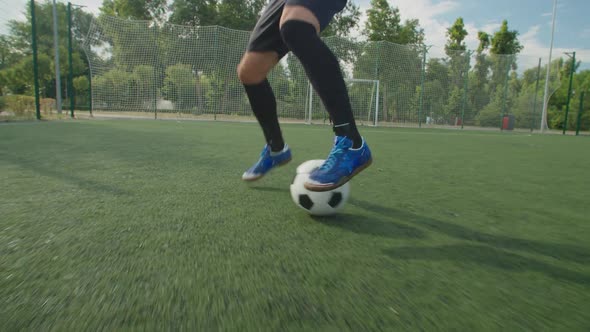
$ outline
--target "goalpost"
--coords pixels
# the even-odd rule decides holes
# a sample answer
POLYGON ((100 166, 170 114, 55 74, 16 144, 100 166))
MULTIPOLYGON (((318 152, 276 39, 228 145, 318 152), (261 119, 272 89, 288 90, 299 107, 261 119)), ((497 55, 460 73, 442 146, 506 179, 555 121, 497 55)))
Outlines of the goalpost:
MULTIPOLYGON (((377 126, 378 124, 379 110, 380 80, 364 79, 345 78, 345 82, 347 86, 348 91, 355 120, 359 125, 368 125, 377 126)), ((306 100, 306 104, 307 124, 312 124, 316 120, 320 120, 324 123, 329 120, 328 115, 319 97, 312 87, 311 83, 308 83, 308 88, 306 100)))

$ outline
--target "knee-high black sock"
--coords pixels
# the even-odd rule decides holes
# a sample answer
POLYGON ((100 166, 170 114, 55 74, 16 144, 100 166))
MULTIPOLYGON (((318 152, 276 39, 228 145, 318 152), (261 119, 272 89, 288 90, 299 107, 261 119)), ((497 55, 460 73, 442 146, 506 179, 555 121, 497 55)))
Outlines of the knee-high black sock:
POLYGON ((306 22, 295 20, 288 20, 281 26, 281 33, 283 40, 290 50, 295 54, 302 64, 312 85, 320 97, 333 122, 334 132, 339 136, 346 136, 353 140, 353 147, 358 149, 362 144, 362 139, 357 129, 352 111, 348 93, 337 58, 318 35, 314 26, 306 22))
POLYGON ((266 78, 263 82, 251 85, 245 84, 244 85, 251 107, 263 131, 267 144, 270 145, 272 151, 275 152, 281 151, 284 147, 284 142, 278 120, 276 100, 272 89, 267 79, 266 78))

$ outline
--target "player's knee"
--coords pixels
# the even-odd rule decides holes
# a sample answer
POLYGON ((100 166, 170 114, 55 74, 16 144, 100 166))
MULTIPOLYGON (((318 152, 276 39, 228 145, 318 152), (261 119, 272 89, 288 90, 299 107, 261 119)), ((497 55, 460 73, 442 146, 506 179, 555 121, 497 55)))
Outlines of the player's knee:
POLYGON ((256 84, 261 82, 265 79, 265 75, 257 72, 252 66, 245 65, 243 64, 239 64, 237 70, 238 79, 244 84, 256 84))

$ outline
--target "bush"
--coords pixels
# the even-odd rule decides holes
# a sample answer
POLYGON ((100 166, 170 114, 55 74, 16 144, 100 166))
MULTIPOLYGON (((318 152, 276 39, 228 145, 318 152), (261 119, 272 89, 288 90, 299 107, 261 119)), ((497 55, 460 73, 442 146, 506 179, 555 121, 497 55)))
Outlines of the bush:
POLYGON ((55 109, 56 111, 57 107, 56 99, 48 98, 41 98, 40 103, 40 108, 42 112, 46 114, 51 114, 55 109))
POLYGON ((31 96, 21 95, 11 95, 9 96, 4 96, 5 104, 4 110, 13 112, 17 116, 22 116, 28 113, 35 113, 35 98, 31 96))
POLYGON ((6 107, 6 103, 5 98, 6 97, 0 96, 0 113, 4 111, 6 107))
POLYGON ((501 106, 496 103, 492 102, 482 109, 476 117, 476 125, 483 127, 499 127, 501 123, 502 119, 502 111, 501 106))

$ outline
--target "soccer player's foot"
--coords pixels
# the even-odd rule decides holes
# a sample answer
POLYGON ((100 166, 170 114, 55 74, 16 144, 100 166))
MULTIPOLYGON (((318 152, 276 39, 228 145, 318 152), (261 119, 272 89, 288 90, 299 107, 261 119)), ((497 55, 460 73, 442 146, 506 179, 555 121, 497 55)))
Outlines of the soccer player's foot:
POLYGON ((242 176, 242 180, 247 181, 254 181, 260 179, 272 169, 276 167, 284 165, 288 163, 292 158, 290 149, 286 143, 282 151, 276 152, 272 152, 270 147, 267 143, 262 151, 259 159, 251 168, 244 172, 242 176))
POLYGON ((304 184, 305 188, 311 191, 327 191, 332 190, 341 186, 348 182, 354 176, 369 166, 372 162, 371 152, 364 139, 360 148, 356 149, 352 149, 353 143, 352 139, 342 136, 337 136, 334 145, 330 154, 322 166, 311 173, 308 181, 304 184))

